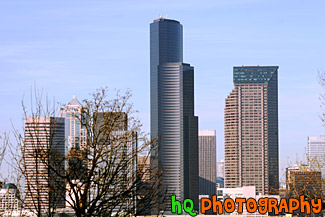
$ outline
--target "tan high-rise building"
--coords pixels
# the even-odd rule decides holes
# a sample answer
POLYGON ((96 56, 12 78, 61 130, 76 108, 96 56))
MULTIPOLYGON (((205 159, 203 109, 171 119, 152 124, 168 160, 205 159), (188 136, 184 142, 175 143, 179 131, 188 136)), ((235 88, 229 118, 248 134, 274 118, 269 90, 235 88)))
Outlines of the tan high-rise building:
POLYGON ((227 98, 225 104, 225 188, 232 188, 246 186, 255 186, 258 193, 267 194, 276 194, 278 191, 279 180, 278 171, 279 164, 278 159, 278 93, 277 80, 278 66, 243 66, 241 67, 234 67, 233 72, 234 88, 227 98))
POLYGON ((216 138, 216 131, 214 130, 200 130, 199 133, 199 195, 208 195, 212 197, 212 196, 216 194, 216 138))
POLYGON ((57 208, 62 208, 65 204, 64 198, 65 190, 65 185, 64 181, 58 174, 64 175, 64 156, 65 152, 64 147, 65 142, 64 137, 64 118, 48 117, 27 117, 25 120, 25 130, 23 152, 23 161, 25 180, 25 201, 24 199, 25 210, 30 210, 34 212, 41 212, 41 213, 53 211, 57 208))

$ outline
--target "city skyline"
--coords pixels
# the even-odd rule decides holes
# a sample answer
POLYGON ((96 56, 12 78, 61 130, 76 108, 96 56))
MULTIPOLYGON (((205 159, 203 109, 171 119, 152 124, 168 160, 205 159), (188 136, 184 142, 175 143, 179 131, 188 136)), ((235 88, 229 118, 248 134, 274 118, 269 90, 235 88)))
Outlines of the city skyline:
POLYGON ((295 161, 297 153, 301 155, 305 152, 307 136, 323 135, 324 129, 321 125, 318 95, 322 90, 317 83, 317 72, 325 68, 322 61, 322 54, 324 50, 323 30, 321 26, 324 15, 319 11, 324 3, 319 2, 319 7, 307 3, 295 4, 277 2, 273 3, 260 3, 256 1, 245 1, 246 4, 235 1, 214 3, 207 1, 208 5, 191 2, 184 7, 180 2, 172 7, 159 2, 158 6, 149 3, 141 8, 132 3, 120 10, 121 5, 117 3, 110 5, 106 3, 94 4, 85 2, 77 7, 73 4, 54 3, 30 8, 29 12, 25 11, 22 3, 2 2, 2 20, 10 20, 1 27, 0 44, 2 48, 0 63, 2 67, 1 93, 3 102, 0 128, 1 132, 11 130, 11 118, 16 126, 21 126, 22 118, 21 99, 29 100, 30 87, 35 84, 51 97, 55 97, 60 103, 68 102, 73 94, 82 99, 99 87, 109 85, 110 90, 132 88, 134 96, 132 100, 140 112, 139 116, 143 122, 145 131, 149 133, 149 99, 148 38, 149 32, 148 23, 162 13, 181 21, 186 26, 184 48, 187 61, 194 65, 196 70, 195 81, 196 115, 200 116, 199 129, 217 129, 217 149, 219 160, 223 158, 223 103, 232 85, 232 66, 237 65, 279 65, 282 72, 279 79, 279 115, 281 168, 287 166, 287 155, 290 161, 295 161), (129 14, 138 14, 136 21, 130 21, 129 14), (222 11, 234 10, 234 18, 222 11), (257 12, 247 15, 243 8, 257 12), (138 64, 137 70, 128 65, 138 64), (120 65, 126 60, 132 64, 120 65), (275 18, 272 11, 277 11, 275 18), (85 11, 89 16, 83 16, 85 11), (236 32, 242 32, 237 37, 236 32), (122 76, 131 79, 121 79, 122 76), (194 11, 196 16, 192 17, 194 11))

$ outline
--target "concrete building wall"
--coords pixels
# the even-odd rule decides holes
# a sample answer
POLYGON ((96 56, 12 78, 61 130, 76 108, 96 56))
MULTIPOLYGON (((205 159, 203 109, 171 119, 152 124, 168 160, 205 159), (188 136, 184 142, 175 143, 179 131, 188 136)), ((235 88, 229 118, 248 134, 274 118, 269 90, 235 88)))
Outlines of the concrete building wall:
POLYGON ((25 176, 25 200, 24 202, 26 210, 39 210, 46 211, 49 209, 65 207, 64 199, 65 185, 64 180, 59 177, 54 173, 49 170, 49 165, 54 166, 57 172, 63 174, 64 172, 64 157, 65 151, 64 144, 65 146, 64 129, 64 118, 46 117, 27 117, 25 120, 25 131, 23 153, 24 165, 26 173, 25 176))
POLYGON ((234 67, 234 88, 226 100, 225 107, 225 187, 233 188, 240 186, 256 186, 256 191, 263 194, 275 194, 278 190, 279 183, 278 170, 279 165, 278 158, 278 109, 277 86, 277 73, 278 67, 274 66, 246 66, 241 67, 234 67))
POLYGON ((216 131, 214 130, 200 130, 199 133, 199 194, 202 195, 207 195, 211 196, 216 194, 216 131))

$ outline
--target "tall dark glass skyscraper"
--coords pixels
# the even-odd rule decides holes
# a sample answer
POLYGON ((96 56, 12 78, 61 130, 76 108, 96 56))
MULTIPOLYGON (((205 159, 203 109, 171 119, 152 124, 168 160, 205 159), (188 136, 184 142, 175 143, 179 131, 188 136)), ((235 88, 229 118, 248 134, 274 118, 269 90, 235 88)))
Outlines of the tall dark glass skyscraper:
POLYGON ((168 198, 172 194, 176 195, 177 199, 191 198, 198 206, 198 117, 194 116, 194 68, 188 64, 183 63, 183 28, 179 21, 164 18, 160 18, 155 20, 150 26, 150 80, 151 114, 151 138, 158 138, 158 149, 152 153, 152 165, 163 172, 162 185, 167 187, 169 193, 168 198))
POLYGON ((264 194, 274 194, 278 193, 279 179, 279 162, 278 157, 279 153, 278 136, 278 66, 243 66, 233 68, 233 76, 234 88, 227 98, 225 105, 225 187, 230 188, 241 186, 256 186, 256 192, 264 194))

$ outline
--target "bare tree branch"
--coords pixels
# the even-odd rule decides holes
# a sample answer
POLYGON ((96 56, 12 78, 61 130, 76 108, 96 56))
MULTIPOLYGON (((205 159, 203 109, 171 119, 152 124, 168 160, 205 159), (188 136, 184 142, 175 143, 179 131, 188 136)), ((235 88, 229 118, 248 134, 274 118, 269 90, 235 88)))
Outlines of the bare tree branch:
MULTIPOLYGON (((25 208, 33 212, 38 216, 46 215, 52 216, 65 206, 74 212, 76 216, 95 216, 130 215, 148 214, 153 207, 157 207, 157 197, 162 198, 165 192, 161 184, 161 171, 154 177, 150 177, 150 166, 139 166, 138 155, 144 156, 148 159, 156 156, 149 156, 152 148, 156 148, 157 140, 148 140, 146 134, 141 131, 142 124, 135 117, 136 112, 130 102, 131 94, 129 90, 122 96, 118 90, 113 98, 108 99, 108 92, 106 88, 102 88, 95 91, 90 98, 83 100, 80 107, 67 106, 60 111, 66 111, 65 115, 69 115, 75 125, 81 129, 77 136, 70 138, 64 136, 65 128, 63 112, 58 119, 57 107, 46 98, 44 103, 42 99, 43 93, 35 89, 31 101, 31 109, 27 111, 26 106, 22 103, 25 119, 24 136, 17 131, 15 135, 19 148, 15 158, 17 163, 17 168, 24 178, 25 184, 25 194, 22 200, 25 204, 25 208), (67 142, 70 147, 65 147, 67 142)), ((155 210, 153 214, 160 214, 160 210, 155 210)))

